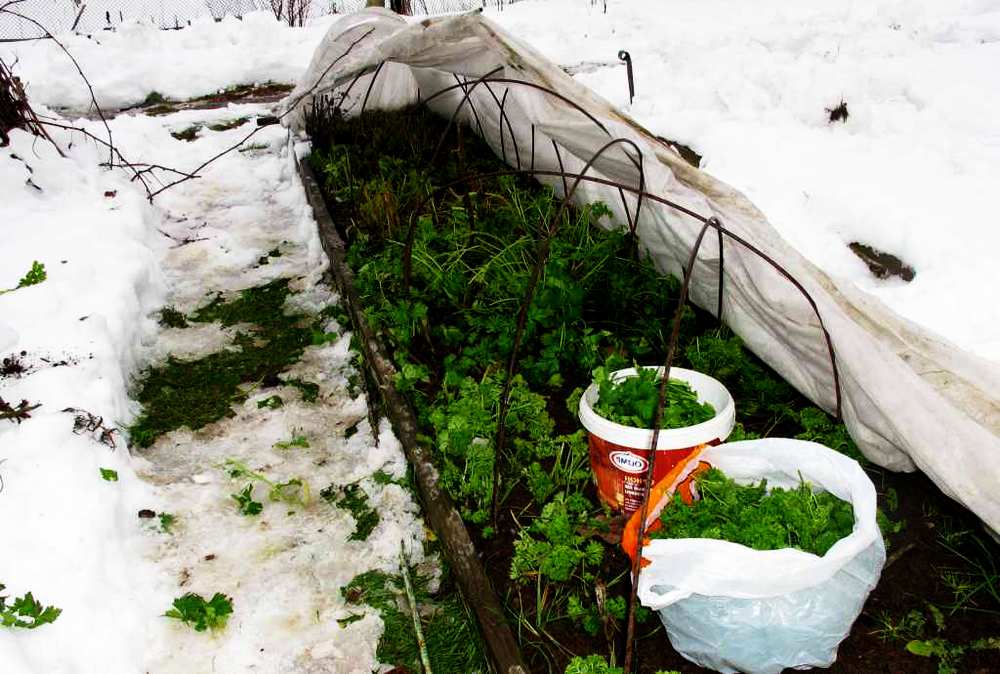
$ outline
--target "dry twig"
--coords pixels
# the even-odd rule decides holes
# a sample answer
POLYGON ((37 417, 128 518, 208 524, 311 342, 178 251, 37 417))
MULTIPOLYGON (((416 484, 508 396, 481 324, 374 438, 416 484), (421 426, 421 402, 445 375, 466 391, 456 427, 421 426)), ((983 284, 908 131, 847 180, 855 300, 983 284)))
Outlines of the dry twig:
POLYGON ((41 403, 32 405, 28 401, 23 399, 18 405, 14 406, 0 398, 0 420, 4 419, 18 424, 31 417, 30 412, 40 407, 41 403))

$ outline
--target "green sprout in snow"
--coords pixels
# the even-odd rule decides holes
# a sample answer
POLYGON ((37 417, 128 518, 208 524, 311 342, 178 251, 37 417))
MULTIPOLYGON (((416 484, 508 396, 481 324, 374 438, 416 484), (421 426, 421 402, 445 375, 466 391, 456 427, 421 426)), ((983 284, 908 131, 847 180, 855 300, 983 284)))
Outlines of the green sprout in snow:
POLYGON ((11 292, 18 289, 34 285, 41 283, 47 279, 47 275, 44 264, 34 260, 30 269, 20 280, 15 288, 0 290, 0 294, 11 292))
MULTIPOLYGON (((7 628, 18 628, 33 629, 55 621, 63 610, 52 606, 44 606, 34 598, 31 592, 27 592, 24 596, 14 598, 11 604, 7 605, 7 597, 0 594, 0 626, 7 628)), ((5 585, 0 582, 0 593, 5 589, 5 585)))
POLYGON ((188 593, 173 601, 172 607, 163 616, 178 620, 200 632, 210 629, 214 632, 224 629, 233 610, 232 599, 221 593, 215 593, 210 600, 206 601, 200 594, 188 593))

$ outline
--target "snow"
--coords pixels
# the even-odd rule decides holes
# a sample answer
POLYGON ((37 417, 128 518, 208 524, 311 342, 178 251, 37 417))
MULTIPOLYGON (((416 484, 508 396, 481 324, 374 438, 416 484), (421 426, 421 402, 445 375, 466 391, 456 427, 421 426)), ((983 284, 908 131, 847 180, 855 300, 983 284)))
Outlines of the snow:
MULTIPOLYGON (((5 674, 72 674, 99 671, 109 674, 217 672, 372 672, 380 669, 375 653, 383 626, 374 609, 346 605, 339 589, 365 570, 396 571, 403 551, 427 576, 440 573, 436 560, 423 558, 424 525, 412 494, 405 487, 372 479, 377 470, 399 479, 405 474, 406 460, 386 421, 371 430, 365 400, 348 394, 351 365, 350 334, 332 320, 326 329, 340 334, 334 342, 311 347, 285 377, 298 377, 320 385, 320 403, 306 403, 292 386, 254 389, 232 417, 195 432, 184 429, 166 435, 148 450, 128 449, 119 433, 113 450, 91 433, 74 434, 70 406, 102 416, 107 426, 127 426, 137 410, 127 397, 128 384, 139 368, 174 354, 192 358, 230 344, 235 330, 214 325, 187 330, 158 328, 152 317, 166 303, 188 312, 214 296, 284 277, 295 277, 287 309, 315 312, 337 299, 324 282, 326 266, 314 221, 294 167, 295 149, 283 128, 274 125, 258 133, 250 150, 228 154, 199 177, 162 194, 152 206, 126 173, 98 168, 105 155, 92 144, 59 132, 54 138, 69 156, 62 159, 48 144, 17 130, 11 146, 0 151, 5 241, 0 287, 13 288, 35 259, 46 263, 47 280, 0 296, 0 356, 26 351, 31 370, 21 377, 0 379, 0 395, 15 404, 22 398, 43 404, 24 423, 0 425, 0 528, 8 554, 0 555, 0 578, 11 597, 28 592, 64 610, 57 620, 36 630, 0 630, 0 660, 5 674), (230 478, 223 465, 234 458, 278 482, 301 476, 310 484, 311 498, 306 506, 269 502, 263 484, 254 490, 265 511, 254 519, 239 514, 230 496, 246 484, 230 478), (217 635, 200 633, 162 616, 174 598, 187 592, 232 596, 234 611, 227 628, 217 635), (358 484, 382 519, 366 541, 350 541, 356 525, 351 514, 317 497, 320 489, 358 484), (170 534, 160 531, 158 520, 136 517, 141 508, 177 517, 170 534), (258 409, 257 402, 277 393, 286 403, 279 410, 258 409), (280 449, 275 443, 301 434, 311 446, 280 449), (117 483, 101 479, 100 467, 118 471, 117 483), (257 261, 276 247, 282 253, 263 266, 257 261), (356 613, 365 617, 342 627, 336 621, 356 613)), ((269 109, 261 105, 236 105, 211 111, 190 110, 162 117, 122 115, 110 122, 116 142, 133 161, 150 161, 189 169, 241 139, 269 109), (251 120, 228 131, 202 130, 194 142, 177 141, 169 132, 245 117, 251 120)), ((98 136, 104 131, 99 122, 77 121, 98 136)))
MULTIPOLYGON (((72 406, 103 417, 108 427, 128 421, 131 409, 124 386, 138 358, 140 341, 151 334, 155 325, 146 315, 163 300, 164 287, 151 246, 158 215, 120 174, 98 170, 99 153, 87 144, 77 144, 64 160, 47 144, 15 130, 10 147, 0 149, 0 179, 4 196, 0 209, 4 232, 0 287, 13 288, 35 259, 45 264, 48 277, 43 283, 0 295, 0 352, 4 357, 26 350, 25 362, 33 372, 19 378, 0 378, 0 397, 14 405, 22 399, 43 404, 21 425, 0 421, 0 525, 5 553, 0 556, 0 582, 9 586, 5 594, 16 597, 30 590, 38 600, 63 608, 63 615, 53 624, 17 635, 0 629, 0 659, 5 673, 74 671, 54 664, 72 658, 81 663, 105 661, 109 672, 138 671, 142 659, 143 623, 122 617, 162 612, 152 593, 156 573, 134 563, 144 542, 135 515, 150 500, 151 487, 135 478, 121 436, 115 436, 116 448, 111 450, 87 434, 73 434, 74 415, 61 411, 72 406), (118 470, 119 482, 105 482, 99 468, 118 470)), ((54 138, 66 149, 69 139, 58 132, 54 138)))
MULTIPOLYGON (((213 93, 230 85, 269 82, 294 83, 308 64, 316 46, 335 16, 317 18, 307 26, 293 28, 277 20, 268 12, 254 12, 239 19, 229 15, 218 23, 208 16, 195 19, 190 27, 178 31, 162 30, 148 23, 126 22, 115 31, 93 35, 61 34, 59 39, 73 55, 88 78, 101 107, 116 108, 139 104, 154 90, 167 98, 182 99, 213 93)), ((63 51, 51 41, 0 45, 0 57, 12 60, 15 53, 19 61, 16 72, 27 84, 27 92, 32 102, 84 111, 90 106, 90 94, 72 63, 63 51)))
MULTIPOLYGON (((270 0, 85 0, 19 0, 9 9, 20 16, 10 14, 0 15, 0 38, 26 38, 43 34, 38 24, 55 34, 68 33, 75 24, 78 33, 99 37, 128 24, 142 22, 161 29, 186 28, 195 22, 230 16, 239 18, 259 11, 273 16, 270 0)), ((353 0, 334 2, 315 1, 310 2, 308 16, 313 20, 335 11, 343 12, 346 5, 363 5, 363 0, 353 0)))
MULTIPOLYGON (((173 597, 192 590, 206 597, 220 591, 232 597, 235 611, 227 630, 211 638, 156 616, 143 616, 151 641, 144 666, 161 674, 196 672, 369 672, 379 668, 375 653, 382 626, 373 611, 347 607, 339 589, 365 570, 396 571, 404 548, 412 562, 423 562, 423 524, 412 494, 396 484, 378 485, 371 477, 379 469, 397 478, 405 475, 405 458, 386 421, 375 431, 369 427, 365 399, 349 395, 350 335, 334 322, 326 328, 341 335, 334 343, 311 347, 283 377, 312 381, 320 386, 320 401, 308 404, 292 386, 254 389, 234 416, 195 432, 184 429, 169 434, 141 454, 137 474, 158 486, 156 509, 178 517, 171 536, 156 535, 147 559, 171 578, 173 597), (310 484, 311 500, 308 506, 269 502, 264 485, 256 486, 255 498, 265 504, 260 517, 241 516, 229 495, 242 489, 248 480, 231 480, 223 465, 233 458, 279 482, 301 477, 310 484), (350 514, 317 497, 320 489, 356 483, 362 488, 382 519, 366 541, 350 541, 356 523, 350 514), (278 448, 275 443, 300 435, 307 437, 310 447, 278 448), (276 410, 258 408, 257 403, 277 393, 285 405, 276 410), (342 628, 335 621, 361 611, 368 617, 342 628), (350 426, 358 432, 345 438, 350 426)), ((157 203, 164 213, 163 234, 158 241, 160 263, 168 285, 167 303, 186 312, 203 304, 217 291, 230 292, 279 278, 294 277, 288 309, 316 312, 337 299, 323 281, 327 266, 315 224, 294 168, 294 155, 283 128, 274 125, 255 136, 256 150, 230 153, 197 179, 164 193, 157 203), (282 254, 263 266, 257 261, 275 248, 282 254)), ((193 143, 175 140, 168 133, 191 125, 269 114, 265 106, 243 105, 209 111, 186 111, 162 118, 123 116, 115 121, 116 138, 139 156, 176 166, 193 166, 245 137, 253 122, 222 132, 203 130, 193 143)), ((167 328, 147 349, 149 359, 201 350, 204 332, 167 328)))
POLYGON ((596 4, 566 0, 529 0, 486 14, 557 63, 576 71, 575 77, 656 133, 688 145, 704 156, 701 168, 745 193, 793 246, 828 273, 850 280, 903 316, 933 330, 967 351, 1000 362, 1000 304, 994 300, 995 251, 1000 249, 1000 234, 990 201, 1000 160, 1000 88, 995 64, 1000 63, 1000 7, 984 0, 843 2, 762 0, 750 11, 732 0, 678 0, 667 5, 657 0, 609 0, 607 14, 596 4), (856 240, 899 256, 917 270, 913 283, 876 279, 846 245, 856 240), (624 66, 616 60, 619 49, 629 50, 634 65, 636 97, 630 105, 624 66), (844 100, 849 108, 847 123, 830 123, 828 111, 844 100))

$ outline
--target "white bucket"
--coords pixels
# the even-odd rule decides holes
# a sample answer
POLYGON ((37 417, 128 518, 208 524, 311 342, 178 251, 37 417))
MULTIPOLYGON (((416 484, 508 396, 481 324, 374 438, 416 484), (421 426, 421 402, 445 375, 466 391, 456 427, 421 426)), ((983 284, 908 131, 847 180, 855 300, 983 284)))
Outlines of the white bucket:
MULTIPOLYGON (((592 383, 581 398, 579 409, 580 420, 589 433, 589 441, 591 465, 599 495, 603 501, 613 508, 629 514, 640 507, 643 493, 642 487, 653 436, 652 430, 618 424, 598 415, 593 408, 599 397, 597 385, 592 383)), ((686 381, 698 397, 699 402, 711 404, 717 413, 712 419, 689 427, 661 430, 658 437, 654 484, 699 446, 720 444, 729 436, 735 424, 735 404, 728 390, 717 380, 700 372, 674 367, 670 370, 671 379, 686 381)), ((612 372, 611 379, 616 382, 637 374, 635 367, 612 372)), ((655 369, 662 375, 663 367, 649 366, 642 369, 655 369)))

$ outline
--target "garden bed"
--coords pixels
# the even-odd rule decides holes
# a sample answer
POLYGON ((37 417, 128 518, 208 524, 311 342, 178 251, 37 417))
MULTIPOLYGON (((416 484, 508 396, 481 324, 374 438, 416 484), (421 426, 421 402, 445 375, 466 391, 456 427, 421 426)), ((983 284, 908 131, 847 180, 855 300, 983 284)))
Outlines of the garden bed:
MULTIPOLYGON (((467 129, 451 128, 439 147, 446 123, 422 109, 369 113, 348 121, 320 108, 307 124, 314 143, 310 164, 337 232, 323 233, 347 243, 342 256, 351 269, 344 290, 364 337, 380 343, 378 353, 391 354, 395 373, 390 393, 414 413, 413 440, 434 457, 442 487, 461 513, 531 670, 561 672, 573 656, 621 653, 628 591, 628 561, 617 545, 622 519, 600 507, 591 479, 586 437, 576 417, 576 403, 593 370, 613 357, 645 364, 663 362, 680 284, 659 274, 643 257, 640 246, 626 230, 599 228, 611 215, 601 204, 565 211, 549 190, 524 177, 488 175, 504 169, 489 148, 467 129), (546 262, 524 320, 524 337, 516 358, 504 447, 498 454, 497 419, 522 304, 544 238, 553 228, 546 262), (498 507, 493 511, 494 467, 499 472, 498 507)), ((918 630, 916 618, 896 615, 910 577, 895 577, 920 548, 930 574, 935 563, 956 565, 956 542, 975 550, 984 537, 971 533, 967 524, 952 532, 952 546, 929 544, 921 523, 911 523, 895 536, 885 577, 843 648, 836 671, 932 671, 933 659, 905 652, 892 638, 928 641, 957 634, 963 644, 994 635, 954 626, 975 624, 970 610, 1000 610, 995 574, 944 619, 919 602, 913 608, 928 617, 918 630), (889 620, 910 620, 908 634, 880 632, 871 607, 885 605, 889 620)), ((675 363, 719 378, 736 398, 737 426, 730 440, 772 435, 814 440, 860 459, 844 427, 812 405, 742 347, 738 339, 703 312, 685 304, 681 321, 681 343, 675 363)), ((951 504, 919 477, 878 474, 887 511, 926 502, 938 512, 953 512, 951 504)), ((640 610, 639 671, 694 668, 670 649, 656 616, 640 610)), ((990 655, 970 649, 967 664, 990 655)))

